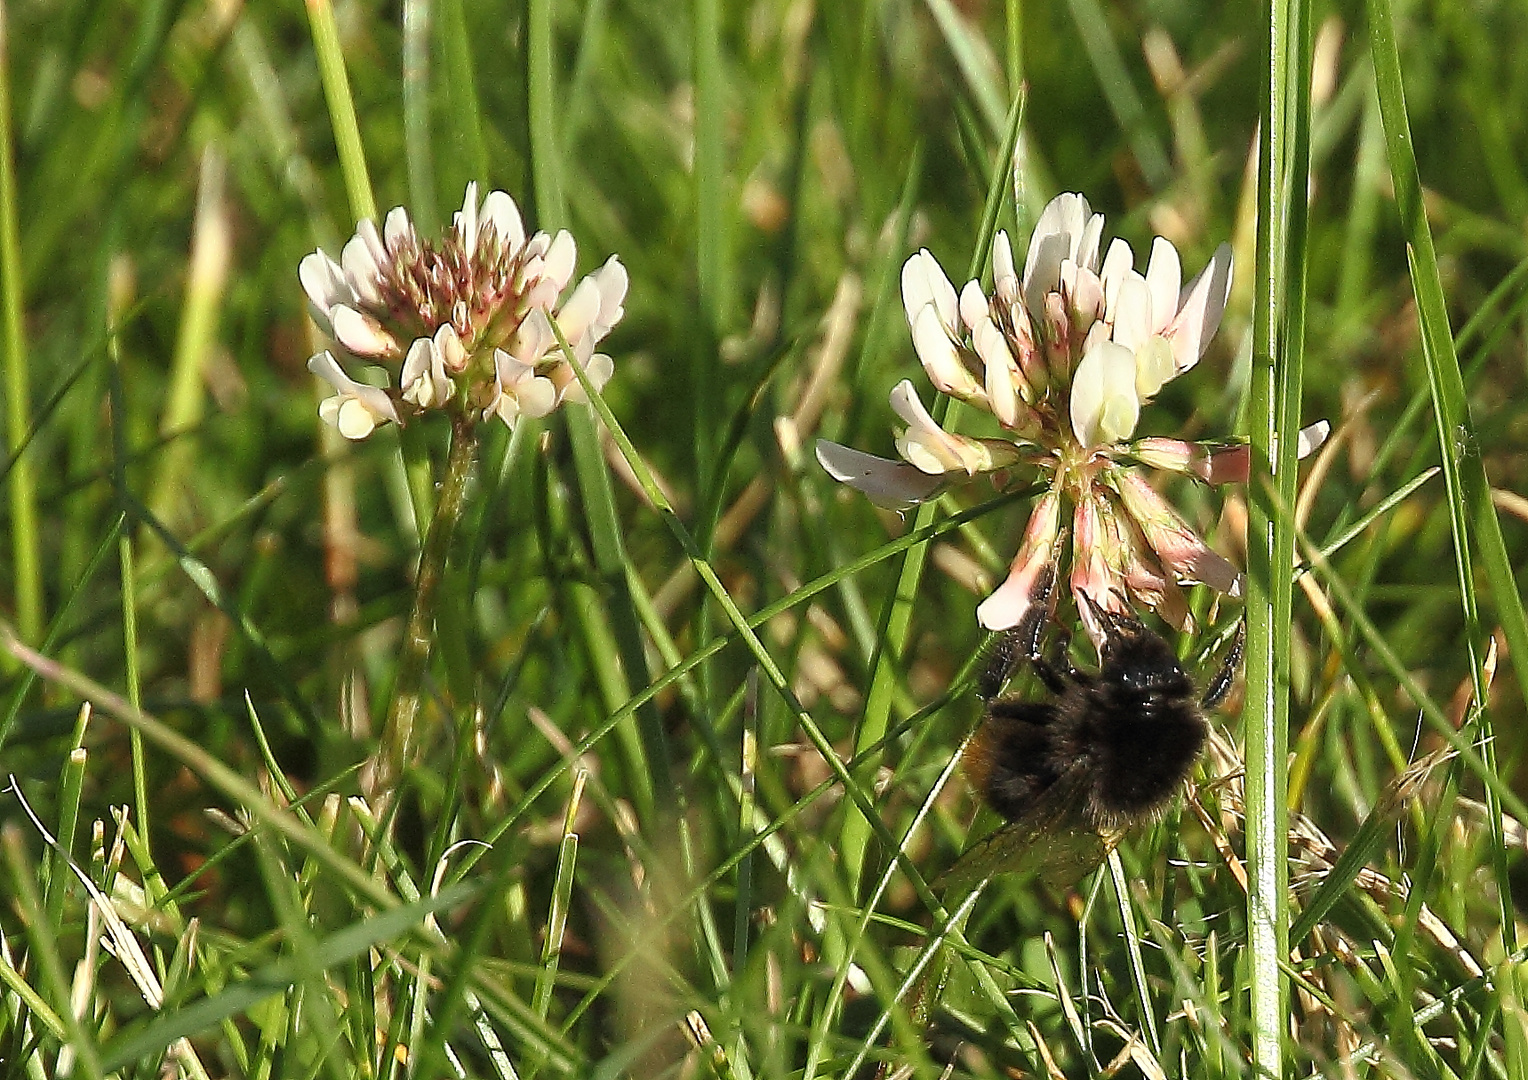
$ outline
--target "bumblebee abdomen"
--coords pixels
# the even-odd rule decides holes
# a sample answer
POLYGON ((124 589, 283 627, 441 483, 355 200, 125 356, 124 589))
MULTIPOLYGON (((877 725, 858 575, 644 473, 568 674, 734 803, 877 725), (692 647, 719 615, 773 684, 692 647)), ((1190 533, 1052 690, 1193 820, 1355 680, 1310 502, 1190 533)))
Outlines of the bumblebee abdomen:
POLYGON ((1060 775, 1052 765, 1046 752, 1051 736, 1050 726, 1055 718, 1055 709, 1047 704, 998 699, 992 702, 983 724, 966 748, 962 761, 963 768, 971 785, 991 808, 1006 820, 1013 821, 1023 816, 1060 775))

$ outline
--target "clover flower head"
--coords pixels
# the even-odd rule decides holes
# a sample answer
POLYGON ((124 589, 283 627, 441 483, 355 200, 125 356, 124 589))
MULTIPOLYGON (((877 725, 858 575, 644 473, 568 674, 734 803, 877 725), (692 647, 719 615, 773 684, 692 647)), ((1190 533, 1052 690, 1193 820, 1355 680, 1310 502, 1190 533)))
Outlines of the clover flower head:
MULTIPOLYGON (((1131 246, 1116 238, 1100 260, 1104 222, 1081 194, 1066 193, 1050 201, 1035 225, 1020 273, 1006 232, 994 237, 991 291, 973 280, 957 291, 933 255, 924 249, 908 258, 901 275, 902 296, 915 351, 935 389, 992 414, 1003 433, 1001 438, 976 438, 944 429, 925 408, 911 382, 903 379, 891 392, 891 406, 905 425, 895 439, 900 461, 879 458, 823 440, 816 455, 829 475, 868 494, 877 504, 902 510, 982 474, 1001 481, 1011 466, 1027 467, 1044 485, 1006 579, 977 609, 979 623, 992 630, 1014 627, 1049 597, 1064 560, 1062 516, 1071 510, 1069 584, 1084 626, 1097 643, 1103 636, 1094 609, 1119 611, 1136 604, 1154 609, 1175 626, 1190 624, 1182 585, 1202 583, 1232 597, 1241 595, 1241 575, 1197 535, 1143 477, 1142 466, 1184 473, 1210 483, 1245 480, 1249 458, 1245 445, 1198 443, 1155 437, 1133 440, 1143 406, 1169 381, 1196 366, 1220 324, 1231 285, 1231 250, 1223 243, 1189 285, 1183 287, 1180 258, 1171 242, 1156 237, 1145 272, 1136 271, 1131 246)), ((1320 424, 1302 433, 1301 457, 1320 443, 1326 428, 1320 424)))
POLYGON ((569 232, 528 234, 513 198, 495 189, 479 202, 477 183, 468 183, 464 203, 439 241, 421 240, 405 209, 391 209, 381 225, 363 220, 336 260, 320 249, 300 262, 299 275, 313 318, 332 346, 309 361, 309 367, 337 390, 321 407, 320 415, 350 439, 364 438, 382 422, 403 423, 431 411, 447 411, 467 422, 496 416, 511 426, 522 416, 544 416, 565 400, 582 400, 575 374, 551 328, 554 319, 594 386, 601 388, 613 372, 613 361, 593 349, 621 319, 628 282, 626 272, 614 256, 562 298, 575 270, 576 248, 569 232), (382 387, 356 381, 344 368, 361 362, 382 368, 382 387))

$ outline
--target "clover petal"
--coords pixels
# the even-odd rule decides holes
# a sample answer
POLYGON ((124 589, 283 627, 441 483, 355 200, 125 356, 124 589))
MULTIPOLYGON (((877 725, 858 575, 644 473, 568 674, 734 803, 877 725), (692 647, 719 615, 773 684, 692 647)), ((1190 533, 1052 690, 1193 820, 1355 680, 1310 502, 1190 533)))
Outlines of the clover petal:
POLYGON ((1103 341, 1094 345, 1083 357, 1073 378, 1070 411, 1073 432, 1084 449, 1124 440, 1132 433, 1139 415, 1139 402, 1135 388, 1135 358, 1129 350, 1113 342, 1103 341))

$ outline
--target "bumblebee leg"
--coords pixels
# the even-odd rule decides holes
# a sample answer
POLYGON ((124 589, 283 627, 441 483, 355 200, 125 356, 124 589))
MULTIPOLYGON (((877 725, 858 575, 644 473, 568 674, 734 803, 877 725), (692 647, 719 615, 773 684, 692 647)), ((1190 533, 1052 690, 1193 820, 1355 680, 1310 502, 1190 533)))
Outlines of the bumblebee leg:
POLYGON ((1031 658, 1021 651, 1022 636, 1018 627, 997 634, 985 663, 977 679, 977 693, 984 701, 991 701, 997 697, 1020 661, 1031 658))
POLYGON ((1055 587, 1057 576, 1057 567, 1053 563, 1042 569, 1030 593, 1030 607, 1013 630, 1016 635, 1024 657, 1032 659, 1040 654, 1040 640, 1046 623, 1053 617, 1055 601, 1055 587))
POLYGON ((1211 679, 1201 699, 1202 708, 1212 709, 1222 703, 1232 688, 1242 659, 1245 645, 1246 629, 1245 616, 1239 623, 1233 643, 1216 675, 1211 679))
POLYGON ((1049 659, 1036 655, 1030 658, 1036 673, 1048 690, 1057 695, 1063 694, 1071 683, 1085 681, 1085 677, 1072 665, 1069 654, 1070 642, 1070 634, 1063 629, 1058 631, 1058 636, 1049 659))
POLYGON ((1047 566, 1042 571, 1030 593, 1029 606, 1017 624, 999 635, 993 646, 986 665, 978 678, 977 693, 984 700, 992 700, 999 694, 1020 661, 1036 661, 1040 655, 1040 642, 1046 622, 1052 617, 1056 571, 1055 566, 1047 566))

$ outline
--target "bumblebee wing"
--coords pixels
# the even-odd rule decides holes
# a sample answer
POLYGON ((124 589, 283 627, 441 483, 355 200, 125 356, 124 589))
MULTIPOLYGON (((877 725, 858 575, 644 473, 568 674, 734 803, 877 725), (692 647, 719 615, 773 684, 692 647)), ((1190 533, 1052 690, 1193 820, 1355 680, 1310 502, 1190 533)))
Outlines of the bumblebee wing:
POLYGON ((1103 861, 1113 843, 1088 826, 1081 816, 1086 775, 1085 768, 1073 767, 1056 780, 1021 818, 1005 824, 975 844, 934 884, 936 889, 942 888, 947 902, 955 901, 987 879, 1004 873, 1035 874, 1049 889, 1062 889, 1075 883, 1103 861))

